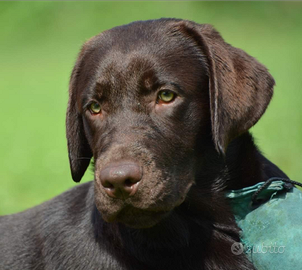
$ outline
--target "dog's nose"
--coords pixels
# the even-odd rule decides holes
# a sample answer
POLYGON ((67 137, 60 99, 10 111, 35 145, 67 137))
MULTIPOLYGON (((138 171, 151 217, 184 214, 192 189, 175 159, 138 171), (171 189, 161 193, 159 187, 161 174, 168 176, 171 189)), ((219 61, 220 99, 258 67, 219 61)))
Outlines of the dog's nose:
POLYGON ((119 163, 113 163, 108 165, 108 166, 101 170, 100 175, 100 181, 106 192, 109 196, 114 198, 125 199, 135 194, 138 188, 139 182, 142 177, 142 171, 139 165, 135 163, 129 163, 121 162, 119 163))

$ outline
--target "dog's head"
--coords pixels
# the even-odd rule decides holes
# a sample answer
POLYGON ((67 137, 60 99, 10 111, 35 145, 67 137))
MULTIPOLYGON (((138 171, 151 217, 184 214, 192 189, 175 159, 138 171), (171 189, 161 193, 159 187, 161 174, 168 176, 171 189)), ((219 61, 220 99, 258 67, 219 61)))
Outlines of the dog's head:
POLYGON ((197 181, 196 176, 201 167, 201 160, 206 157, 205 148, 212 147, 222 156, 231 141, 254 125, 264 112, 271 98, 274 81, 264 66, 241 50, 228 45, 210 25, 200 25, 192 22, 172 19, 162 19, 153 21, 137 22, 124 26, 114 28, 94 37, 84 44, 71 76, 67 117, 67 134, 70 162, 73 179, 79 182, 89 164, 90 158, 94 157, 95 171, 95 196, 96 206, 106 221, 117 221, 133 227, 151 227, 184 201, 191 186, 197 181))

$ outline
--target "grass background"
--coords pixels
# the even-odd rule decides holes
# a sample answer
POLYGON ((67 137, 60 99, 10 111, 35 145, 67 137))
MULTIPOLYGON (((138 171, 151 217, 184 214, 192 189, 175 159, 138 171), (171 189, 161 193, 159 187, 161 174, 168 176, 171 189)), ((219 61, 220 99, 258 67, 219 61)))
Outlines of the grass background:
MULTIPOLYGON (((302 181, 302 71, 302 3, 296 2, 173 2, 0 2, 0 119, 0 214, 7 214, 23 210, 40 203, 75 185, 70 176, 65 135, 65 114, 67 99, 69 77, 79 49, 84 41, 106 29, 133 21, 166 17, 173 17, 189 19, 201 23, 211 23, 220 31, 227 42, 246 51, 267 66, 276 80, 275 94, 267 112, 257 125, 252 130, 260 147, 267 157, 278 165, 294 180, 302 181)), ((87 171, 83 181, 92 180, 92 171, 87 171)))

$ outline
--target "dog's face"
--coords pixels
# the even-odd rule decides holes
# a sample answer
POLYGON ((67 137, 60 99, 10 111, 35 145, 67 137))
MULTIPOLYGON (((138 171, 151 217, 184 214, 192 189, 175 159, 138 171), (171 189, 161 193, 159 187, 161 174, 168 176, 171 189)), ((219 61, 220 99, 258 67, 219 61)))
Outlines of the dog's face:
POLYGON ((105 220, 109 222, 116 221, 137 228, 151 227, 184 201, 189 190, 197 180, 196 176, 201 167, 201 157, 206 154, 203 150, 204 143, 211 144, 222 154, 231 140, 246 130, 257 121, 264 111, 271 97, 273 81, 263 66, 247 55, 223 42, 218 33, 208 26, 202 26, 189 22, 174 20, 157 20, 159 21, 139 22, 109 30, 89 40, 83 47, 73 72, 70 85, 70 98, 67 116, 67 133, 72 173, 75 181, 79 181, 88 166, 90 157, 94 156, 95 174, 95 204, 105 220), (247 67, 247 61, 253 68, 247 67), (260 76, 254 72, 263 72, 260 76), (259 96, 258 102, 253 100, 259 96))

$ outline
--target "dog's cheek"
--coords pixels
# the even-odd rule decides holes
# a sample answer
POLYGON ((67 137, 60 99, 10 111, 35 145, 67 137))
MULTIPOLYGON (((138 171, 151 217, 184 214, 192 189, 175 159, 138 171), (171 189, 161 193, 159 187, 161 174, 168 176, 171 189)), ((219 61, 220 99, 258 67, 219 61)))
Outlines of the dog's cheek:
POLYGON ((165 166, 161 168, 157 166, 158 171, 163 172, 161 176, 155 179, 156 183, 153 185, 155 186, 154 193, 153 202, 160 204, 165 204, 171 209, 181 204, 185 199, 189 190, 194 183, 195 180, 194 175, 194 161, 191 154, 183 157, 187 159, 179 158, 181 159, 177 160, 176 156, 165 166))
POLYGON ((200 149, 199 145, 200 141, 204 141, 204 136, 209 136, 210 126, 210 118, 208 112, 208 105, 201 96, 200 98, 195 100, 192 99, 188 102, 183 104, 183 108, 180 108, 175 115, 176 119, 172 128, 171 137, 169 138, 171 147, 169 156, 171 156, 168 167, 170 167, 171 175, 174 182, 172 187, 180 203, 183 202, 190 188, 195 182, 195 176, 196 164, 198 164, 198 158, 200 149), (176 132, 177 136, 173 136, 176 132))

